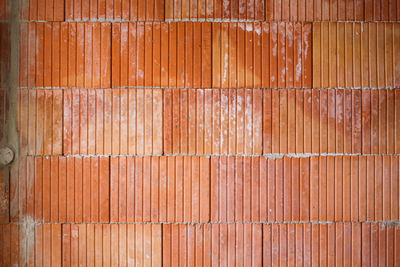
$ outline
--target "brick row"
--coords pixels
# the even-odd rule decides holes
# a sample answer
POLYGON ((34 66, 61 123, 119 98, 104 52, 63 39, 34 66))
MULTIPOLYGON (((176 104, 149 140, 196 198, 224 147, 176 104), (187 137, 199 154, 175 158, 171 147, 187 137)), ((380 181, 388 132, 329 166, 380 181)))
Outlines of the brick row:
POLYGON ((333 265, 344 266, 398 266, 400 258, 399 250, 400 244, 400 226, 381 223, 348 223, 323 224, 275 224, 263 225, 263 266, 269 266, 304 265, 329 266, 333 265))
POLYGON ((213 23, 213 49, 212 47, 213 59, 212 65, 213 73, 213 88, 288 88, 295 87, 299 88, 312 86, 312 25, 309 23, 282 23, 213 23))
POLYGON ((17 179, 13 177, 10 187, 11 200, 10 207, 12 221, 17 221, 29 215, 38 222, 64 223, 69 222, 171 222, 209 222, 209 207, 210 161, 205 157, 111 157, 69 158, 61 157, 28 157, 22 159, 17 179))
POLYGON ((378 265, 387 266, 396 266, 400 258, 398 251, 400 244, 400 227, 395 225, 376 223, 350 223, 316 224, 216 224, 196 226, 186 225, 163 225, 163 260, 164 266, 184 265, 191 266, 234 266, 239 263, 249 266, 279 266, 294 265, 298 266, 309 265, 327 266, 333 264, 348 266, 374 266, 378 265))
MULTIPOLYGON (((196 20, 214 19, 218 20, 277 21, 398 21, 400 17, 400 2, 396 0, 387 1, 381 0, 360 0, 352 1, 340 0, 334 3, 320 1, 300 0, 292 1, 254 0, 250 1, 240 0, 223 1, 219 0, 202 0, 194 1, 172 0, 148 0, 144 1, 132 0, 91 1, 61 0, 30 0, 21 2, 21 18, 25 20, 39 20, 54 21, 73 20, 119 20, 142 21, 181 20, 187 19, 196 20)), ((8 20, 11 8, 10 1, 2 0, 0 6, 4 10, 0 17, 8 20)))
POLYGON ((20 134, 21 150, 23 155, 99 154, 144 155, 177 154, 257 154, 282 153, 331 153, 400 154, 400 90, 322 89, 293 90, 279 89, 123 89, 47 89, 33 90, 23 89, 19 91, 18 108, 18 129, 20 134))
POLYGON ((12 221, 20 221, 26 217, 34 219, 37 222, 54 223, 63 222, 109 222, 110 218, 110 174, 109 157, 103 157, 81 158, 65 157, 25 157, 20 160, 19 172, 15 172, 18 177, 12 177, 10 192, 11 198, 10 208, 12 221))
POLYGON ((392 87, 396 87, 400 86, 400 45, 396 45, 400 43, 400 24, 396 23, 313 23, 313 87, 369 87, 373 88, 392 87))
POLYGON ((153 23, 149 22, 113 23, 72 22, 34 23, 22 23, 21 35, 20 87, 87 87, 92 88, 123 87, 127 86, 134 87, 242 88, 295 87, 311 87, 312 82, 311 43, 311 24, 291 23, 208 23, 193 22, 153 23))
POLYGON ((26 231, 23 227, 13 224, 0 225, 0 262, 2 266, 23 265, 52 266, 72 266, 91 263, 98 264, 148 266, 172 266, 176 265, 199 266, 230 266, 239 263, 245 263, 250 266, 302 265, 312 264, 324 266, 335 264, 347 266, 351 265, 370 266, 397 266, 400 261, 398 250, 400 243, 400 226, 382 223, 346 223, 320 224, 303 223, 299 224, 211 224, 198 226, 178 224, 73 224, 55 224, 37 225, 26 231))
MULTIPOLYGON (((23 20, 59 21, 64 21, 65 17, 64 14, 66 10, 65 7, 65 0, 16 0, 20 2, 19 7, 20 18, 23 20)), ((88 1, 81 1, 84 2, 90 2, 88 1)), ((4 0, 2 1, 8 1, 4 0)))
POLYGON ((137 154, 139 155, 162 154, 162 93, 161 89, 150 90, 140 89, 88 89, 77 90, 73 89, 64 91, 63 130, 63 154, 137 154))
POLYGON ((71 0, 65 0, 65 20, 115 20, 138 21, 160 21, 164 20, 164 0, 101 0, 97 1, 71 0))
POLYGON ((250 0, 252 1, 238 0, 225 1, 217 0, 200 0, 196 1, 174 0, 165 0, 165 20, 179 20, 183 19, 200 20, 204 19, 243 20, 264 20, 264 0, 250 0))
POLYGON ((298 158, 267 159, 263 157, 224 156, 211 158, 191 156, 157 157, 113 157, 68 158, 62 157, 28 157, 21 160, 20 172, 12 172, 10 188, 10 210, 12 221, 17 221, 27 214, 39 222, 222 222, 258 222, 323 221, 367 221, 400 220, 399 169, 399 157, 385 156, 329 156, 298 158))
POLYGON ((31 22, 21 24, 20 43, 19 85, 22 87, 72 87, 107 88, 111 86, 111 23, 99 23, 81 22, 77 23, 55 22, 31 22))
POLYGON ((333 2, 318 0, 299 0, 291 1, 287 0, 283 1, 265 0, 265 17, 268 22, 272 20, 277 21, 398 21, 400 17, 400 2, 396 0, 387 1, 383 0, 358 0, 352 1, 344 0, 340 0, 333 2))
POLYGON ((111 158, 110 167, 110 221, 115 222, 205 222, 209 222, 210 170, 209 158, 203 157, 181 157, 119 157, 111 158))
POLYGON ((164 153, 215 154, 304 153, 333 153, 396 154, 400 152, 400 121, 399 90, 352 90, 348 89, 322 90, 295 90, 275 89, 271 90, 237 89, 198 89, 194 90, 178 89, 166 89, 164 93, 164 153))
POLYGON ((197 226, 195 225, 169 224, 163 224, 163 266, 235 266, 241 264, 248 266, 262 266, 262 254, 263 250, 262 237, 262 224, 210 224, 197 226))
POLYGON ((162 229, 161 225, 144 224, 87 224, 65 224, 62 228, 63 232, 62 243, 62 258, 63 266, 77 266, 89 264, 116 266, 161 266, 162 256, 162 229))
POLYGON ((207 22, 204 23, 194 22, 180 23, 116 23, 112 25, 112 86, 180 87, 211 88, 211 37, 211 23, 207 22))
POLYGON ((361 221, 398 220, 400 212, 399 205, 400 197, 399 192, 399 157, 379 156, 334 156, 322 157, 270 159, 262 157, 211 157, 211 222, 250 222, 271 221, 361 221))

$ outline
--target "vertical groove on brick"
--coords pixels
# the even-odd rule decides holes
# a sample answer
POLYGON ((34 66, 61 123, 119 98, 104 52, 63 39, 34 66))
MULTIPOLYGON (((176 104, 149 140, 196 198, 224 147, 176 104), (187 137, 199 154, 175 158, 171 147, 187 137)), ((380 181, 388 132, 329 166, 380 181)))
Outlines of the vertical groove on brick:
POLYGON ((332 23, 323 22, 313 24, 313 87, 355 87, 372 88, 395 87, 399 85, 397 76, 398 71, 396 71, 399 67, 395 60, 398 56, 398 48, 393 40, 397 40, 399 35, 399 25, 396 23, 366 23, 362 24, 358 23, 332 23), (333 50, 328 45, 321 43, 325 41, 333 44, 337 47, 338 51, 333 50), (339 73, 336 74, 336 70, 332 68, 335 64, 339 64, 339 73), (328 39, 321 40, 321 36, 328 39))
POLYGON ((311 87, 311 28, 311 24, 293 23, 216 23, 213 26, 213 87, 220 88, 241 88, 280 87, 284 88, 297 87, 311 87), (228 46, 230 51, 236 54, 227 54, 228 46))
POLYGON ((220 157, 212 156, 211 161, 211 222, 255 222, 266 221, 270 222, 279 221, 361 221, 398 220, 399 204, 398 195, 394 190, 398 185, 398 157, 383 156, 315 156, 308 158, 287 158, 274 160, 261 157, 224 156, 220 157), (370 165, 375 161, 378 165, 374 168, 370 165), (233 184, 233 176, 235 172, 236 180, 233 184), (246 174, 242 179, 242 171, 246 174))

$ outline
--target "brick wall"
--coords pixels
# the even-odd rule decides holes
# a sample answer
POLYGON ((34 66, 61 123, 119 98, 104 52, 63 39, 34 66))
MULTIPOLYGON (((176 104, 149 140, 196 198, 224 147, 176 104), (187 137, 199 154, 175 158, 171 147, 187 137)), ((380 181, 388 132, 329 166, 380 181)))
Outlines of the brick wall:
POLYGON ((17 134, 17 156, 11 167, 0 170, 0 266, 311 266, 400 266, 400 0, 368 0, 340 1, 303 0, 15 0, 0 0, 0 144, 7 144, 13 119, 17 134))

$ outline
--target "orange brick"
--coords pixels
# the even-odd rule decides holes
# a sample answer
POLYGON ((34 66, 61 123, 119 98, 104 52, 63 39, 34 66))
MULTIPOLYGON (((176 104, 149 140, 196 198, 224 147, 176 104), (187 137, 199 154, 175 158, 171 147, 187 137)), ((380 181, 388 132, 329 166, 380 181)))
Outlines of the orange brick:
POLYGON ((96 224, 92 225, 80 224, 76 225, 64 224, 62 227, 63 236, 62 251, 63 262, 73 265, 78 262, 82 263, 89 262, 101 262, 104 264, 115 264, 117 265, 134 261, 137 265, 158 266, 161 264, 161 225, 141 224, 106 224, 100 225, 96 224), (72 252, 79 247, 79 254, 72 252))
POLYGON ((202 0, 192 3, 185 1, 181 1, 165 0, 165 20, 174 20, 189 19, 196 20, 207 19, 242 20, 246 20, 250 21, 255 20, 264 20, 264 1, 260 0, 246 1, 241 0, 225 1, 210 1, 202 0))
POLYGON ((10 204, 13 211, 12 216, 13 221, 21 220, 25 216, 34 216, 37 222, 52 222, 50 223, 78 222, 82 221, 89 222, 109 222, 109 159, 104 157, 83 158, 67 158, 63 157, 41 158, 28 157, 23 159, 19 170, 15 172, 19 177, 19 181, 13 178, 11 182, 11 193, 14 201, 10 204))
POLYGON ((228 266, 237 262, 243 262, 253 266, 257 266, 261 264, 262 250, 262 228, 260 224, 211 224, 198 227, 187 225, 163 225, 163 266, 172 266, 176 263, 197 266, 202 265, 206 266, 227 264, 228 266))
POLYGON ((363 253, 372 251, 372 249, 376 249, 375 256, 382 255, 379 259, 391 263, 393 259, 393 246, 385 247, 386 244, 393 242, 398 227, 390 226, 377 229, 381 224, 371 223, 335 223, 330 225, 318 224, 320 225, 302 224, 275 224, 263 226, 263 261, 264 265, 284 264, 302 264, 305 262, 312 262, 319 265, 329 264, 335 262, 341 264, 355 264, 366 265, 377 259, 373 257, 360 257, 363 253), (378 242, 384 245, 378 248, 378 242), (380 253, 388 253, 388 257, 380 253), (389 238, 389 240, 385 238, 385 233, 389 238))
POLYGON ((21 39, 29 45, 21 51, 27 55, 27 58, 21 58, 20 75, 20 87, 111 87, 111 24, 107 23, 91 23, 87 22, 69 23, 48 22, 44 23, 34 22, 30 22, 21 24, 21 39), (85 54, 90 54, 93 56, 85 56, 85 54))
POLYGON ((161 23, 140 22, 136 23, 121 23, 113 24, 113 45, 116 47, 113 50, 113 56, 117 61, 112 65, 113 81, 113 86, 148 87, 198 87, 207 88, 211 87, 211 24, 207 23, 161 23), (194 55, 192 61, 197 63, 195 64, 187 62, 183 64, 184 57, 188 58, 190 57, 185 55, 194 55), (187 31, 187 35, 182 35, 183 31, 187 31), (143 47, 152 47, 144 51, 143 47), (124 38, 127 34, 130 38, 124 38), (193 47, 193 43, 199 44, 193 47), (122 59, 129 59, 127 62, 122 59), (178 45, 181 49, 177 50, 178 45), (127 80, 124 75, 128 76, 127 80))
POLYGON ((69 90, 64 90, 64 134, 63 136, 64 154, 161 154, 162 150, 162 135, 161 128, 162 120, 157 118, 161 118, 162 96, 162 91, 159 89, 150 90, 138 89, 93 89, 69 90))
POLYGON ((368 23, 362 25, 358 23, 313 23, 313 87, 355 87, 372 88, 395 87, 399 85, 398 68, 397 59, 399 55, 399 48, 394 44, 399 37, 399 25, 391 23, 368 23), (338 51, 329 48, 328 43, 333 47, 337 47, 338 51))
POLYGON ((67 0, 65 3, 65 15, 67 20, 96 20, 103 19, 109 20, 146 21, 157 21, 164 20, 164 0, 127 1, 125 0, 108 1, 102 0, 98 2, 81 1, 77 2, 73 0, 67 0))
POLYGON ((209 222, 209 212, 208 208, 209 202, 209 160, 204 157, 146 157, 142 158, 126 157, 111 158, 110 202, 111 208, 110 220, 114 222, 209 222), (134 176, 134 180, 130 179, 134 176))
POLYGON ((220 88, 245 88, 278 87, 283 88, 298 87, 311 87, 311 24, 277 23, 237 23, 233 24, 221 23, 213 24, 213 87, 220 88))
POLYGON ((297 2, 287 1, 278 2, 270 0, 265 1, 265 16, 266 20, 285 21, 367 21, 397 21, 398 15, 394 9, 397 1, 389 1, 387 2, 378 0, 374 1, 357 0, 349 3, 343 0, 338 1, 334 3, 328 3, 320 0, 314 1, 301 1, 297 2))
POLYGON ((262 152, 261 147, 262 138, 261 127, 262 121, 261 106, 262 90, 239 89, 235 90, 197 89, 166 89, 164 93, 164 152, 168 154, 178 153, 201 154, 259 154, 262 152))

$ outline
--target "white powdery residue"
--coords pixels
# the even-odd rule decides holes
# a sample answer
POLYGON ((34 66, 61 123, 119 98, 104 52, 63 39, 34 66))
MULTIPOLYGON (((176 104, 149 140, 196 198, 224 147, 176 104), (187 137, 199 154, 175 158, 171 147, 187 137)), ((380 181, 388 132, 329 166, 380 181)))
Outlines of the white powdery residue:
POLYGON ((144 78, 144 74, 143 70, 140 69, 136 72, 138 73, 138 77, 143 79, 144 78))
POLYGON ((273 56, 276 56, 277 54, 277 42, 274 42, 274 47, 273 45, 272 52, 273 56))
POLYGON ((283 68, 281 72, 281 80, 284 81, 285 79, 286 72, 286 68, 283 68))
POLYGON ((296 75, 295 77, 296 81, 299 81, 301 76, 302 70, 302 58, 301 47, 302 46, 298 45, 297 52, 297 61, 298 63, 296 65, 296 75))
POLYGON ((296 64, 296 69, 295 80, 298 81, 299 81, 299 80, 301 76, 302 70, 301 65, 301 61, 296 64))
POLYGON ((223 3, 223 10, 224 14, 229 14, 230 12, 230 0, 224 0, 223 3))
POLYGON ((223 76, 223 81, 226 81, 227 79, 227 73, 229 65, 229 58, 228 53, 225 53, 224 58, 223 76))
POLYGON ((21 224, 21 239, 20 250, 24 252, 19 254, 22 255, 26 255, 21 260, 22 267, 28 264, 28 260, 30 256, 34 253, 35 238, 34 233, 35 235, 35 221, 32 216, 26 215, 22 217, 21 224))
POLYGON ((240 112, 242 109, 241 105, 239 104, 242 103, 242 97, 241 96, 237 96, 237 104, 238 102, 237 107, 237 112, 240 112))
POLYGON ((252 32, 253 30, 252 24, 248 23, 246 25, 246 31, 248 32, 252 32))
POLYGON ((304 34, 304 38, 305 50, 304 48, 305 54, 305 58, 306 58, 308 54, 309 46, 308 37, 310 33, 307 31, 305 31, 304 34))

